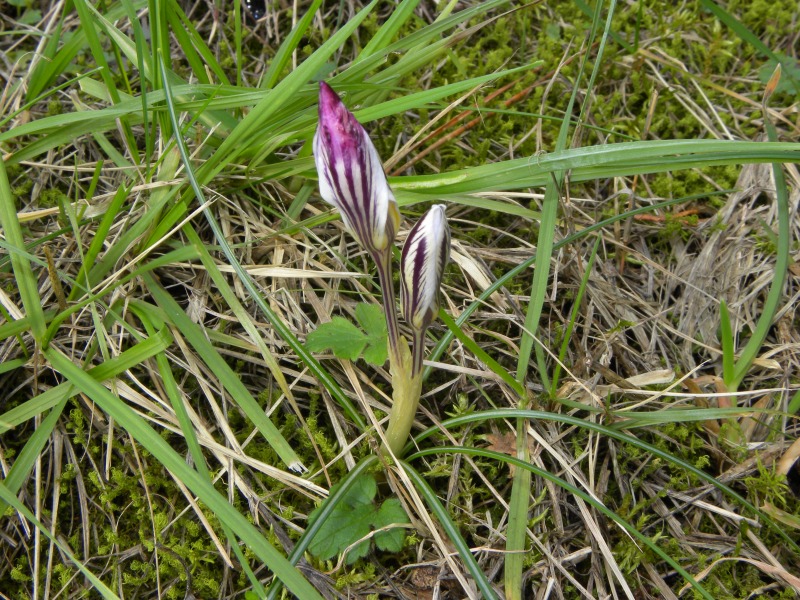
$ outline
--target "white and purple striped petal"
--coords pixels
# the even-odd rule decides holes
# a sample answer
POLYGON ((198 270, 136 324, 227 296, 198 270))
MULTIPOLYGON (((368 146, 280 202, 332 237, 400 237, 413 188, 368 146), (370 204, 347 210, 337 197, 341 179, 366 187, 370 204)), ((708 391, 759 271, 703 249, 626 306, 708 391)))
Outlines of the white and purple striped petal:
POLYGON ((330 86, 324 82, 320 82, 319 101, 319 123, 313 142, 313 150, 319 177, 320 192, 324 200, 340 210, 344 224, 360 244, 374 256, 385 253, 394 240, 399 224, 400 216, 396 201, 390 188, 379 156, 365 129, 345 106, 330 86))
POLYGON ((434 205, 412 229, 408 236, 402 251, 401 264, 401 304, 404 318, 415 330, 424 330, 436 318, 439 308, 439 293, 443 272, 449 258, 450 246, 450 232, 444 205, 434 205))

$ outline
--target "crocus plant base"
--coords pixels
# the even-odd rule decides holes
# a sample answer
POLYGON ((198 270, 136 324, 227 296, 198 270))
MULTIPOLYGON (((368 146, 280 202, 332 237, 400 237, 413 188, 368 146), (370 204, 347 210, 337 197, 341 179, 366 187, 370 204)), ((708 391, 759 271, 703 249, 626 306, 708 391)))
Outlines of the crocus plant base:
POLYGON ((392 360, 390 371, 393 389, 393 402, 390 414, 389 424, 385 434, 386 442, 382 447, 380 452, 387 460, 391 455, 399 456, 408 438, 416 413, 420 398, 422 382, 421 372, 412 376, 413 366, 412 356, 405 338, 401 337, 399 341, 399 361, 392 360))

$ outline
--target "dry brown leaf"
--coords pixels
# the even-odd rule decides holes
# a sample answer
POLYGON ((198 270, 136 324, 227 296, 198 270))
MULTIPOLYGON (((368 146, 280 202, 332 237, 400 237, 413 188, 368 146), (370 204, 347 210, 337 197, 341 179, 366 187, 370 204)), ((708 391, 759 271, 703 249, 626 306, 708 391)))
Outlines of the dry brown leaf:
MULTIPOLYGON (((490 443, 487 449, 514 457, 517 457, 517 437, 516 433, 510 431, 504 434, 500 434, 495 432, 481 436, 490 443)), ((528 441, 529 452, 533 453, 533 441, 529 436, 528 441)), ((509 470, 512 477, 515 473, 515 465, 509 464, 509 470)))

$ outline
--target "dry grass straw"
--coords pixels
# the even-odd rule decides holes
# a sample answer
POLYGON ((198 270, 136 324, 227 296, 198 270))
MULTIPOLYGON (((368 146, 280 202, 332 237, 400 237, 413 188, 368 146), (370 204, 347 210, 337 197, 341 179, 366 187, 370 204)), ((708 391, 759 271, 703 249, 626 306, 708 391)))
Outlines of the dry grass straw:
MULTIPOLYGON (((630 219, 624 237, 612 227, 599 232, 600 246, 564 362, 569 369, 558 396, 574 404, 552 402, 547 408, 613 424, 626 410, 667 412, 681 405, 747 407, 758 399, 760 409, 784 410, 799 360, 797 270, 792 271, 774 329, 740 395, 728 395, 714 387, 720 359, 718 332, 719 300, 725 300, 735 316, 735 332, 754 329, 775 262, 767 243, 776 218, 770 165, 743 166, 736 185, 717 212, 697 202, 698 223, 682 222, 674 233, 665 232, 666 213, 653 220, 630 219), (672 385, 666 392, 641 394, 645 385, 672 385), (601 412, 579 411, 581 404, 601 412)), ((257 350, 198 264, 179 260, 157 271, 160 282, 208 332, 222 356, 239 363, 238 373, 250 390, 267 392, 270 415, 293 415, 317 468, 303 478, 250 455, 256 431, 227 424, 242 421, 217 379, 194 350, 177 337, 168 354, 196 436, 231 498, 242 498, 251 517, 274 528, 288 552, 304 516, 282 517, 283 497, 318 501, 336 481, 329 471, 355 465, 353 454, 364 439, 275 331, 260 318, 237 279, 230 278, 235 294, 250 309, 259 334, 280 365, 295 400, 290 403, 264 368, 257 350), (321 430, 329 433, 338 453, 328 458, 316 441, 321 430), (323 415, 308 413, 312 402, 323 415)), ((634 518, 638 501, 651 513, 641 526, 647 536, 669 536, 683 557, 712 552, 721 557, 696 577, 711 578, 720 561, 735 560, 754 565, 781 588, 797 588, 796 568, 762 542, 757 523, 707 485, 675 491, 666 472, 644 455, 634 458, 617 442, 542 421, 528 424, 532 461, 634 518), (743 540, 736 536, 743 520, 752 526, 743 540)), ((253 184, 246 193, 209 190, 208 199, 227 238, 273 310, 299 340, 334 315, 351 315, 357 302, 375 300, 368 261, 336 222, 287 234, 279 218, 247 201, 250 196, 283 212, 293 196, 283 184, 253 184)), ((120 452, 119 446, 136 447, 87 397, 78 395, 71 409, 80 413, 86 442, 75 446, 76 428, 65 413, 37 462, 33 479, 19 497, 66 543, 78 543, 84 562, 100 576, 135 557, 147 562, 169 551, 160 545, 185 512, 192 511, 215 545, 225 581, 232 586, 234 559, 190 491, 175 480, 185 501, 162 528, 152 531, 153 548, 112 546, 104 556, 88 554, 104 531, 116 529, 120 518, 86 487, 89 478, 113 487, 113 471, 140 482, 150 503, 147 457, 120 452), (67 469, 73 482, 67 507, 58 488, 67 469)), ((673 576, 649 555, 632 556, 634 544, 593 508, 552 483, 534 480, 528 537, 536 557, 523 575, 537 598, 565 597, 564 588, 586 598, 635 597, 639 589, 657 590, 667 599, 680 593, 673 576)), ((13 185, 34 181, 18 212, 29 240, 50 239, 31 250, 38 262, 38 293, 45 310, 60 304, 59 288, 80 268, 76 247, 89 245, 98 221, 86 220, 76 229, 59 219, 65 206, 41 207, 44 190, 63 189, 72 209, 85 220, 102 213, 131 170, 104 166, 93 198, 81 197, 104 153, 88 136, 22 165, 13 185), (42 268, 45 252, 51 257, 55 277, 42 268)), ((482 209, 455 204, 450 210, 455 240, 443 304, 455 317, 497 278, 532 254, 531 221, 522 215, 493 226, 482 209)), ((347 597, 377 593, 397 597, 475 597, 477 592, 409 479, 399 469, 390 480, 412 516, 419 540, 414 564, 354 585, 347 597), (413 574, 427 569, 435 573, 428 583, 413 574)), ((462 456, 446 467, 453 470, 437 489, 471 537, 478 562, 494 579, 502 567, 506 521, 496 522, 490 504, 505 507, 509 484, 483 462, 462 456), (474 505, 470 503, 472 485, 481 485, 474 505)), ((516 407, 515 397, 489 369, 456 341, 439 360, 419 417, 419 427, 439 424, 457 406, 516 407)), ((148 296, 139 277, 119 284, 102 304, 77 311, 50 342, 79 364, 101 334, 108 357, 115 357, 144 332, 129 318, 128 303, 148 296), (113 304, 120 313, 119 321, 101 313, 113 304)), ((732 486, 775 464, 796 434, 794 421, 770 412, 741 419, 746 444, 734 453, 714 436, 721 422, 710 418, 699 438, 721 479, 732 486), (760 460, 750 454, 750 446, 761 448, 760 460)), ((644 75, 657 90, 674 92, 673 98, 714 138, 748 138, 736 125, 759 104, 715 105, 695 79, 680 79, 693 70, 643 42, 644 75), (679 70, 660 69, 666 61, 679 70)), ((472 315, 464 332, 507 369, 514 367, 529 289, 506 285, 472 315)), ((558 333, 565 330, 592 244, 588 240, 558 250, 538 343, 557 349, 558 333)), ((592 224, 617 201, 654 202, 648 176, 641 176, 634 191, 630 180, 603 181, 602 189, 565 187, 564 214, 556 240, 592 224)), ((181 433, 178 419, 160 384, 156 363, 150 359, 109 386, 110 390, 166 435, 181 433)), ((48 576, 44 587, 55 593, 54 568, 58 553, 22 519, 6 516, 1 525, 0 582, 27 556, 48 576)), ((387 412, 387 371, 358 362, 340 364, 321 356, 336 379, 376 426, 376 410, 387 412)), ((23 372, 2 375, 6 400, 38 394, 59 383, 48 366, 25 354, 19 336, 0 341, 2 361, 30 358, 23 372)), ((155 190, 184 179, 181 174, 167 182, 141 183, 130 188, 126 208, 106 235, 109 247, 137 220, 155 190)), ((9 115, 22 106, 21 65, 5 62, 0 114, 9 115)), ((119 282, 145 258, 156 258, 167 248, 157 245, 127 253, 95 292, 119 282)), ((792 240, 800 239, 800 175, 789 165, 792 240)), ((9 473, 9 449, 34 430, 31 422, 0 438, 0 470, 9 473)), ((277 12, 271 9, 262 23, 246 35, 273 40, 284 30, 277 12)), ((788 141, 800 139, 791 111, 774 108, 770 114, 788 141)), ((193 12, 212 43, 220 34, 215 16, 197 4, 193 12)), ((12 286, 0 291, 0 303, 8 316, 18 320, 23 314, 12 286)), ((303 569, 327 597, 344 597, 325 576, 306 563, 303 569)), ((388 162, 394 165, 406 160, 427 128, 423 126, 388 162)), ((56 94, 67 108, 94 108, 73 90, 56 94)), ((542 201, 539 193, 496 193, 524 207, 542 201)), ((254 85, 266 66, 255 60, 241 71, 245 84, 254 85)), ((453 444, 482 442, 471 431, 444 432, 453 444)), ((466 94, 439 112, 429 125, 442 122, 472 95, 466 94)), ((499 422, 493 440, 501 451, 514 452, 499 442, 516 427, 499 422)), ((685 443, 654 428, 649 435, 677 449, 685 443)), ((188 243, 177 225, 166 237, 175 248, 188 243)), ((13 126, 42 114, 39 105, 9 122, 13 126)), ((424 163, 438 171, 441 155, 433 147, 424 163)), ((556 73, 546 89, 561 93, 566 82, 556 73)), ((213 235, 195 219, 199 237, 213 245, 213 235)), ((43 34, 53 27, 54 17, 45 15, 37 26, 43 34)), ((319 216, 316 200, 303 216, 319 216)), ((23 36, 4 48, 31 43, 23 36)), ((489 154, 501 155, 507 150, 495 144, 489 154)), ((220 271, 231 271, 215 252, 220 271)), ((178 582, 161 582, 164 592, 178 582)), ((549 111, 546 94, 539 108, 549 111)), ((713 174, 702 175, 713 186, 713 174)))

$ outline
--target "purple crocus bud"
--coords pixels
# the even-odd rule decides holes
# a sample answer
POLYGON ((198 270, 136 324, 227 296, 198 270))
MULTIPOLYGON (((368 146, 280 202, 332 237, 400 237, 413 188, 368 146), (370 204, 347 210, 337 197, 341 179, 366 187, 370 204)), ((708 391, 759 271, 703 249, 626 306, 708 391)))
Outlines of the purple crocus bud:
POLYGON ((450 231, 446 216, 444 205, 434 205, 414 226, 408 236, 402 251, 401 264, 401 301, 403 316, 416 332, 423 332, 437 316, 439 308, 439 293, 444 268, 449 258, 450 246, 450 231))
POLYGON ((324 82, 320 82, 319 99, 319 123, 313 142, 313 151, 319 178, 320 192, 324 200, 339 209, 345 226, 362 246, 375 258, 387 253, 399 227, 400 215, 396 201, 390 188, 379 156, 365 129, 345 106, 330 86, 324 82))

